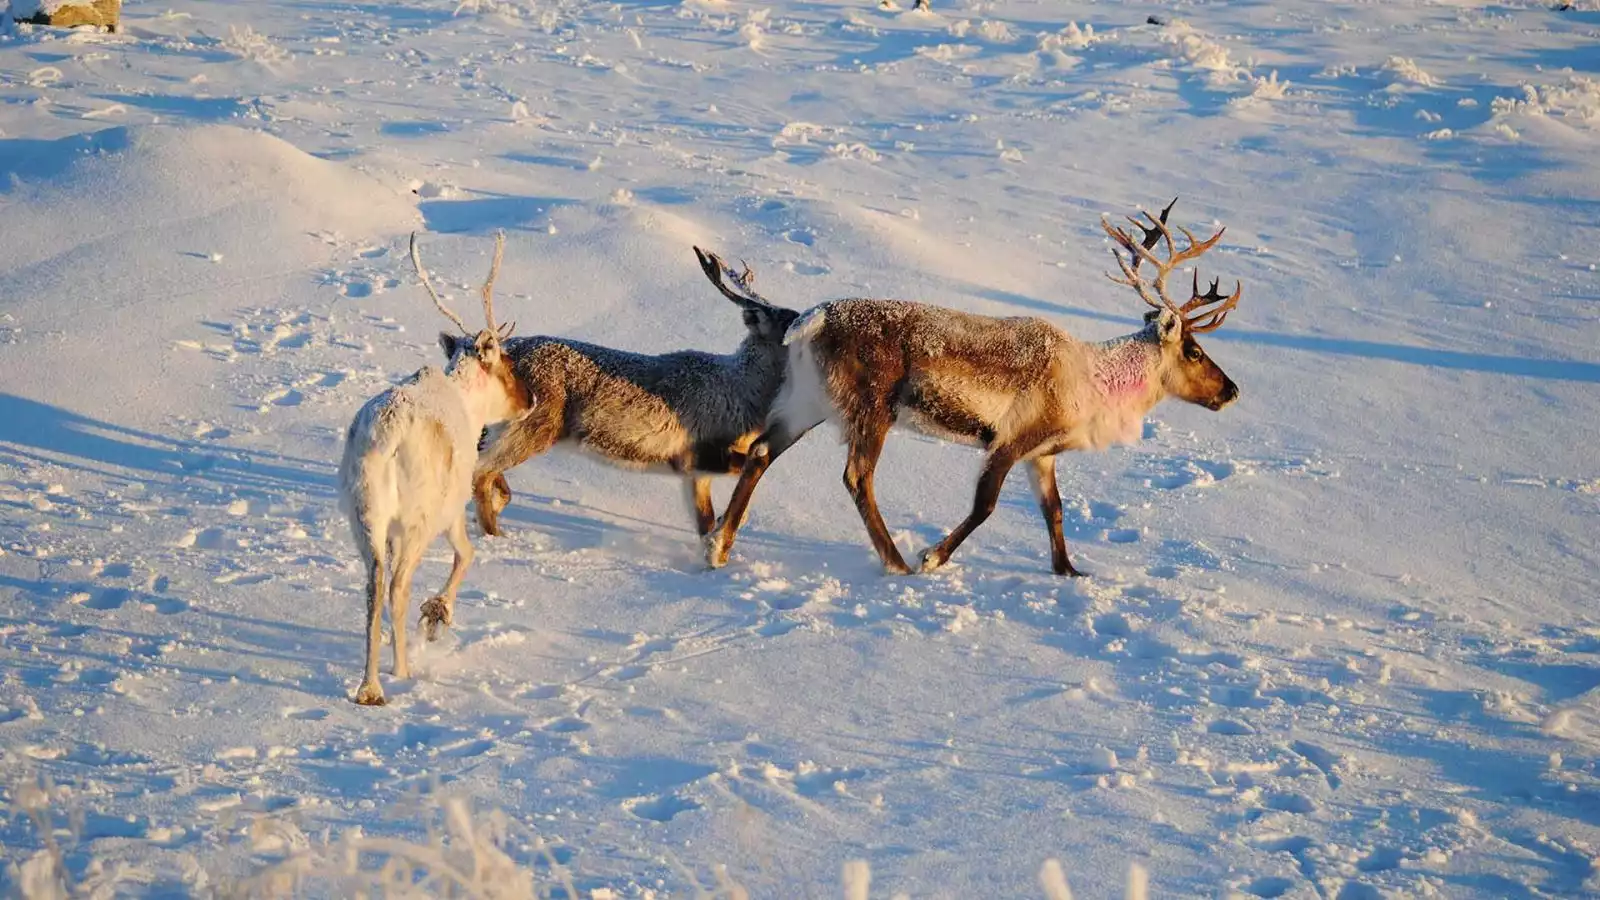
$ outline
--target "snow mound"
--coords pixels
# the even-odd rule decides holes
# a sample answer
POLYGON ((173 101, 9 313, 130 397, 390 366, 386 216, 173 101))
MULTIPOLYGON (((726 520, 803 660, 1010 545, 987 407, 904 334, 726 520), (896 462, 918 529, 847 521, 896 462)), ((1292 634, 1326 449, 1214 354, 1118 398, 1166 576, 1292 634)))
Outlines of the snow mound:
POLYGON ((15 365, 68 366, 99 382, 76 394, 60 385, 42 384, 40 400, 94 397, 114 408, 129 385, 169 383, 161 373, 166 350, 208 316, 225 316, 242 306, 267 303, 329 262, 341 246, 418 227, 421 219, 409 197, 341 164, 317 158, 272 135, 230 126, 209 125, 200 127, 119 127, 57 140, 0 140, 0 232, 6 236, 7 252, 0 266, 0 292, 13 325, 24 334, 78 331, 89 317, 117 336, 123 369, 98 364, 104 349, 79 340, 59 345, 34 341, 13 348, 15 365))
POLYGON ((406 196, 341 164, 315 157, 270 134, 226 125, 119 127, 53 141, 0 141, 0 182, 9 183, 10 201, 19 201, 21 222, 7 222, 8 241, 28 259, 72 241, 73 236, 150 226, 153 212, 160 223, 207 217, 225 219, 260 238, 329 231, 369 234, 395 233, 416 225, 419 217, 406 196))

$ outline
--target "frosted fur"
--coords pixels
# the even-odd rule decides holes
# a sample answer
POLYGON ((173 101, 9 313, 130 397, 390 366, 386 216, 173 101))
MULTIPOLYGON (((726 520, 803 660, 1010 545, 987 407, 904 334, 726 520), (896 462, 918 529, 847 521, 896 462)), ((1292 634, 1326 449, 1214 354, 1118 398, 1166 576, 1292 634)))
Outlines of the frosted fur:
POLYGON ((364 675, 355 700, 371 706, 385 702, 377 673, 381 610, 388 605, 394 642, 394 677, 408 678, 406 619, 411 577, 427 545, 447 528, 456 557, 444 591, 423 607, 431 629, 450 624, 455 594, 473 554, 464 522, 479 433, 486 425, 518 415, 519 399, 507 390, 507 381, 486 370, 478 357, 463 350, 452 359, 448 373, 430 365, 364 403, 348 429, 339 474, 341 504, 368 577, 368 631, 364 675))
POLYGON ((782 354, 750 340, 730 355, 687 350, 661 355, 645 355, 553 337, 530 337, 507 341, 507 353, 515 360, 514 369, 533 383, 555 370, 562 374, 569 397, 581 393, 584 402, 570 404, 567 435, 561 438, 612 463, 632 469, 670 471, 707 436, 714 435, 731 443, 742 435, 752 436, 761 427, 784 368, 782 354))
POLYGON ((786 368, 783 337, 797 314, 792 310, 743 299, 734 299, 743 309, 748 335, 731 354, 719 354, 690 350, 657 355, 640 354, 567 339, 544 336, 510 339, 504 348, 517 379, 541 400, 539 410, 493 437, 479 461, 473 485, 480 525, 486 533, 498 534, 498 514, 511 496, 502 473, 559 443, 570 444, 605 461, 637 470, 677 473, 686 479, 685 492, 700 535, 715 523, 710 500, 710 476, 740 471, 745 451, 764 425, 786 368))
POLYGON ((787 332, 789 368, 761 439, 752 447, 723 520, 707 540, 707 561, 713 568, 724 564, 756 484, 771 461, 822 420, 836 420, 849 449, 844 480, 887 571, 909 571, 875 504, 874 473, 887 431, 899 425, 948 440, 982 446, 988 453, 969 517, 921 558, 924 571, 936 568, 992 513, 1008 471, 1019 462, 1027 462, 1051 538, 1053 570, 1058 574, 1079 574, 1068 558, 1061 529, 1061 506, 1054 473, 1054 455, 1067 450, 1095 450, 1140 439, 1144 415, 1169 394, 1218 410, 1237 397, 1237 387, 1203 354, 1174 310, 1152 315, 1141 331, 1102 343, 1083 342, 1043 319, 987 317, 910 301, 852 299, 827 302, 805 313, 787 332))
POLYGON ((787 345, 803 341, 816 333, 824 325, 826 314, 826 305, 813 308, 802 313, 787 330, 782 341, 787 345))
POLYGON ((1101 449, 1138 439, 1143 416, 1165 397, 1161 341, 1155 326, 1098 344, 1081 341, 1044 320, 1030 317, 992 318, 910 301, 843 300, 808 311, 789 332, 790 363, 797 385, 774 405, 775 412, 796 413, 795 426, 812 419, 819 405, 805 372, 819 372, 827 413, 809 424, 835 417, 852 402, 857 385, 847 368, 835 366, 822 374, 826 355, 814 345, 825 327, 861 332, 879 329, 901 335, 913 357, 925 364, 913 367, 902 388, 904 395, 924 402, 906 404, 899 424, 932 436, 964 443, 986 445, 1009 443, 1046 413, 1064 425, 1039 443, 1052 451, 1101 449), (948 427, 952 419, 976 423, 971 429, 948 427), (1046 382, 1035 374, 1049 372, 1055 376, 1046 382))

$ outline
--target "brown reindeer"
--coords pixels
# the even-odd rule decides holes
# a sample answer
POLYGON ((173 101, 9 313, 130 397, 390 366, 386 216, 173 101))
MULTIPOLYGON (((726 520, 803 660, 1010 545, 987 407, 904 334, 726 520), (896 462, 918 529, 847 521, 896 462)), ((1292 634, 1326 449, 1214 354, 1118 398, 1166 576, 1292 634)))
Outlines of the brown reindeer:
POLYGON ((910 571, 880 515, 874 493, 874 470, 890 428, 899 422, 934 436, 983 446, 987 453, 969 516, 941 541, 921 554, 921 571, 936 570, 993 511, 1006 476, 1018 462, 1027 462, 1051 542, 1053 571, 1059 575, 1081 575, 1069 559, 1062 530, 1062 510, 1055 474, 1055 454, 1137 441, 1145 414, 1168 395, 1218 411, 1238 397, 1238 388, 1206 354, 1194 336, 1217 329, 1238 302, 1243 286, 1225 298, 1215 283, 1202 295, 1196 274, 1192 296, 1180 306, 1167 295, 1167 281, 1174 268, 1211 250, 1224 231, 1202 242, 1180 227, 1188 245, 1178 249, 1166 222, 1172 204, 1146 225, 1129 217, 1144 233, 1142 241, 1103 221, 1106 232, 1129 256, 1114 253, 1123 277, 1112 280, 1133 287, 1150 307, 1143 330, 1104 342, 1088 343, 1039 318, 991 318, 926 304, 895 300, 847 299, 824 303, 803 314, 787 332, 788 368, 764 432, 749 449, 738 484, 717 528, 706 537, 709 566, 724 565, 757 483, 773 461, 814 426, 831 419, 840 425, 849 448, 844 480, 886 570, 899 575, 910 571), (1156 268, 1153 286, 1140 279, 1141 261, 1156 268), (1153 251, 1164 240, 1165 260, 1153 251))
POLYGON ((499 535, 499 515, 512 497, 504 472, 565 442, 608 462, 639 470, 676 473, 682 478, 698 534, 706 535, 716 523, 711 494, 711 476, 741 473, 746 448, 760 434, 780 384, 786 353, 782 338, 798 312, 769 304, 753 289, 751 271, 735 272, 714 254, 695 247, 702 270, 724 296, 740 307, 747 334, 731 354, 687 350, 655 355, 628 352, 569 339, 544 336, 510 338, 504 346, 519 385, 540 399, 533 413, 489 434, 483 443, 472 483, 478 520, 485 534, 499 535))

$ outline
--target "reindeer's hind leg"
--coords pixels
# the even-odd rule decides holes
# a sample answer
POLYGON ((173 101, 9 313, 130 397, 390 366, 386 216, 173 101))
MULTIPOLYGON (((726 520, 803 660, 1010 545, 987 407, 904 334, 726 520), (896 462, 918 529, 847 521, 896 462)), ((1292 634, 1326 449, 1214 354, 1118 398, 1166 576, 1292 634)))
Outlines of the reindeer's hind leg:
POLYGON ((412 580, 426 545, 420 530, 412 527, 407 529, 399 541, 395 558, 394 575, 390 592, 390 621, 393 634, 394 666, 394 676, 401 679, 410 678, 409 661, 407 650, 407 620, 412 580))
POLYGON ((846 488, 850 491, 873 544, 886 570, 892 574, 906 574, 910 571, 889 533, 876 503, 874 480, 875 467, 883 448, 891 420, 885 417, 854 427, 850 440, 848 461, 843 478, 846 488))
POLYGON ((381 707, 386 702, 379 679, 378 666, 381 642, 382 617, 387 598, 385 588, 386 564, 382 557, 364 553, 367 572, 367 641, 364 676, 354 698, 357 704, 381 707))
POLYGON ((464 508, 448 529, 447 536, 454 551, 453 563, 446 583, 441 592, 425 602, 420 609, 421 621, 424 626, 426 641, 436 641, 441 630, 453 624, 453 608, 459 588, 475 554, 468 532, 464 508))
POLYGON ((503 473, 533 457, 549 450, 560 438, 563 430, 565 398, 559 386, 552 386, 538 390, 539 401, 531 412, 509 424, 479 456, 473 478, 473 491, 479 524, 486 535, 499 535, 498 519, 500 513, 509 502, 512 494, 503 473))
POLYGON ((1041 456, 1030 460, 1030 476, 1039 505, 1046 524, 1051 546, 1053 572, 1058 575, 1082 576, 1086 574, 1073 567, 1068 554, 1063 533, 1063 518, 1062 505, 1056 478, 1056 456, 1041 456))
POLYGON ((925 550, 921 558, 921 571, 930 572, 942 566, 969 535, 990 516, 995 508, 1006 477, 1016 460, 1016 454, 1008 448, 1003 448, 992 453, 987 460, 977 483, 972 510, 966 518, 938 544, 925 550))

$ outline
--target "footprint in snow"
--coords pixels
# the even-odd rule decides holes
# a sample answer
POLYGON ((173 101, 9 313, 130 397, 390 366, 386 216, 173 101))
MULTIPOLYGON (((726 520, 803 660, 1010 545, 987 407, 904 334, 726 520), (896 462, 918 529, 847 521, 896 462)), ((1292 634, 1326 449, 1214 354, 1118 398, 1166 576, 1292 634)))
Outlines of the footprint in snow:
POLYGON ((542 730, 553 733, 562 734, 569 734, 589 730, 592 726, 588 723, 576 717, 562 717, 541 725, 542 730))
POLYGON ((1265 803, 1266 807, 1273 810, 1301 814, 1307 814, 1315 811, 1317 807, 1314 801, 1308 796, 1295 792, 1275 792, 1268 796, 1265 803))
POLYGON ((1267 876, 1269 877, 1258 878, 1242 888, 1244 892, 1256 897, 1267 898, 1277 898, 1288 892, 1294 886, 1294 880, 1279 876, 1267 876))
POLYGON ((756 630, 758 634, 764 637, 778 637, 786 634, 798 627, 798 623, 783 619, 774 619, 759 626, 756 630))
POLYGON ((279 406, 299 406, 304 400, 304 395, 294 388, 284 387, 270 392, 263 396, 261 409, 265 409, 267 404, 279 406))
POLYGON ((665 796, 633 798, 622 802, 623 809, 640 818, 665 823, 682 813, 700 808, 700 804, 688 799, 670 795, 665 796))
POLYGON ((1211 463, 1195 460, 1185 460, 1180 463, 1176 471, 1162 474, 1150 479, 1150 485, 1164 489, 1173 490, 1191 486, 1202 487, 1212 485, 1232 475, 1234 470, 1231 464, 1221 463, 1211 463))

